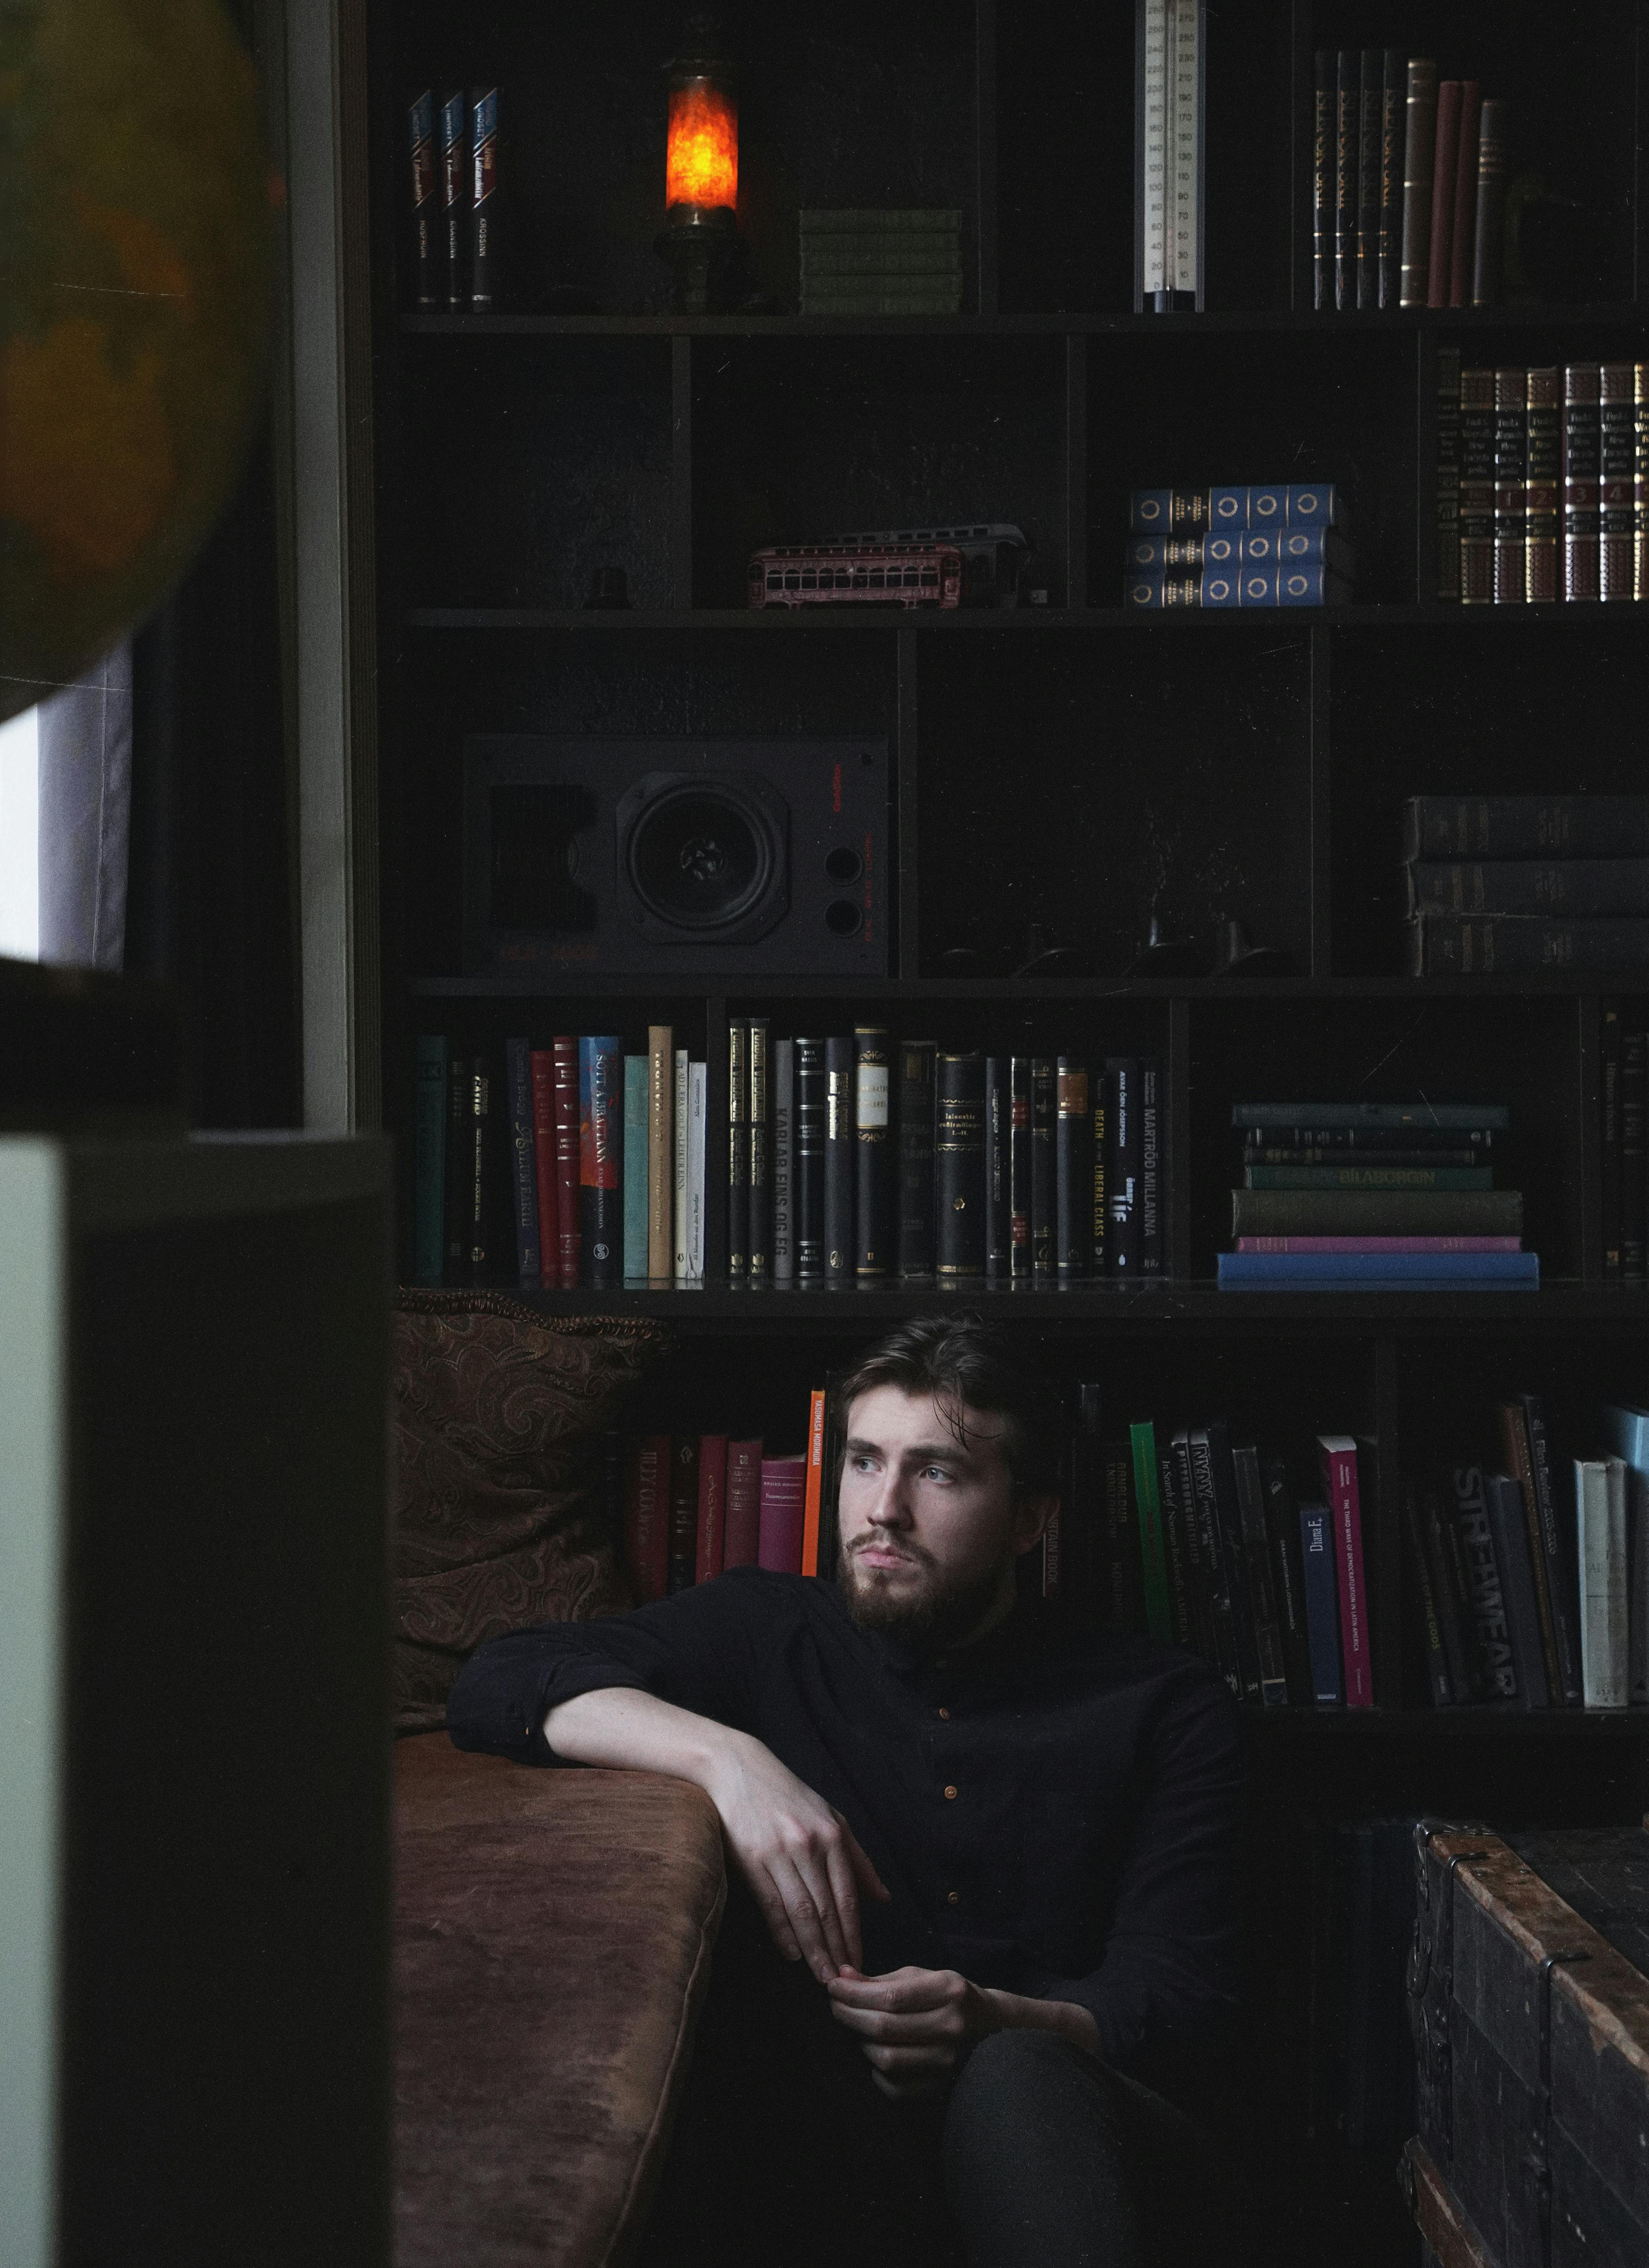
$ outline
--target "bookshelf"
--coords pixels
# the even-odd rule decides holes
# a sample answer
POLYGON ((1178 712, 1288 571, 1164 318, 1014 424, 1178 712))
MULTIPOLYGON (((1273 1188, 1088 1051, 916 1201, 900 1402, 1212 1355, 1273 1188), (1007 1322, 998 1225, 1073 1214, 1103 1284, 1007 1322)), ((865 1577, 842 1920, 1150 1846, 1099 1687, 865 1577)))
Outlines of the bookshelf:
MULTIPOLYGON (((1159 1056, 1168 1079, 1167 1275, 1151 1286, 970 1291, 968 1300, 1039 1336, 1062 1372, 1106 1381, 1108 1411, 1195 1420, 1221 1412, 1299 1454, 1321 1429, 1379 1442, 1366 1533, 1378 1705, 1369 1713, 1255 1712, 1246 1873, 1262 2180, 1303 2200, 1276 2257, 1406 2258, 1392 2171, 1337 2153, 1315 2086, 1310 1821, 1380 1808, 1585 1824, 1637 1819, 1649 1800, 1649 1743, 1642 1717, 1429 1709, 1397 1543, 1402 1477, 1491 1434, 1494 1397, 1528 1385, 1549 1396, 1559 1440, 1597 1403, 1649 1385, 1649 1298, 1604 1287, 1599 1255, 1599 996, 1630 986, 1588 977, 1413 981, 1402 974, 1398 806, 1410 792, 1640 790, 1649 645, 1642 607, 1463 608, 1431 600, 1437 350, 1518 363, 1647 355, 1641 0, 1578 0, 1568 8, 1256 4, 1210 11, 1208 313, 1132 313, 1132 9, 943 7, 734 12, 741 68, 740 232, 775 310, 796 306, 796 210, 802 204, 960 204, 967 311, 953 319, 667 314, 652 243, 664 170, 661 77, 681 19, 654 3, 548 22, 488 1, 458 15, 427 0, 368 0, 383 1079, 386 1118, 409 1160, 415 1035, 445 1029, 474 1052, 518 1032, 622 1030, 630 1049, 660 1020, 710 1064, 710 1124, 725 1122, 728 1017, 768 1012, 775 1033, 846 1029, 870 1005, 894 1034, 1005 1050, 1060 1039, 1159 1056), (891 754, 892 973, 884 980, 576 977, 568 990, 461 975, 459 745, 469 731, 629 734, 876 733, 891 754), (1475 310, 1320 315, 1309 306, 1312 52, 1368 39, 1472 69, 1540 125, 1539 163, 1601 217, 1572 302, 1475 310), (1543 1290, 1514 1297, 1217 1295, 1211 1280, 1234 1174, 1233 1100, 1305 1094, 1505 1100, 1543 1290), (1278 474, 1344 487, 1358 544, 1358 604, 1316 613, 1140 615, 1119 605, 1128 490, 1278 474), (743 612, 741 569, 755 545, 830 527, 983 513, 1027 526, 1047 604, 946 615, 743 612), (417 86, 485 80, 502 85, 514 281, 491 315, 414 313, 407 273, 402 103, 417 86), (1153 903, 1171 932, 1233 917, 1292 955, 1292 975, 1255 982, 1126 977, 1153 903), (1014 980, 1032 915, 1088 953, 1092 978, 1014 980), (582 610, 595 569, 626 568, 631 611, 582 610), (543 313, 546 290, 590 289, 601 314, 543 313), (940 956, 969 946, 990 974, 949 978, 940 956)), ((725 1203, 712 1174, 703 1288, 537 1295, 548 1311, 652 1313, 678 1326, 648 1423, 801 1435, 806 1388, 865 1336, 942 1298, 930 1283, 864 1292, 731 1289, 725 1281, 725 1203)), ((402 1268, 410 1270, 409 1173, 402 1167, 402 1268)))

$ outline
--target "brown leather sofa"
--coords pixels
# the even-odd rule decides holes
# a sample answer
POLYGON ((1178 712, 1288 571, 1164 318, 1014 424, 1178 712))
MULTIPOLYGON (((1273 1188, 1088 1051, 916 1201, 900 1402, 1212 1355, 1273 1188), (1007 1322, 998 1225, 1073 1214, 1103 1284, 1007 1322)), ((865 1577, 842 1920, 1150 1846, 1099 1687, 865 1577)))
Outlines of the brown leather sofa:
POLYGON ((395 2258, 398 2268, 619 2268, 633 2258, 657 2183, 706 1986, 727 1885, 717 1814, 698 1788, 656 1775, 588 1770, 534 1770, 453 1749, 441 1733, 397 1742, 394 1955, 395 2084, 395 2258))

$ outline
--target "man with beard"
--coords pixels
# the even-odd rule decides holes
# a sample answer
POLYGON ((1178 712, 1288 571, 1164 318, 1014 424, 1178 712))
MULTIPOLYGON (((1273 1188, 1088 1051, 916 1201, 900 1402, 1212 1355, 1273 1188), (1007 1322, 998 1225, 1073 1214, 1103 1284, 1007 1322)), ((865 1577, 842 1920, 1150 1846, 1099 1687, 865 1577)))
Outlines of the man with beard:
POLYGON ((1016 1358, 1012 1338, 968 1314, 908 1322, 865 1356, 844 1381, 836 1583, 742 1568, 622 1616, 519 1632, 481 1648, 454 1686, 447 1717, 455 1742, 530 1761, 646 1769, 693 1779, 715 1804, 734 1864, 712 1984, 644 2257, 659 2268, 744 2262, 1031 2268, 1198 2261, 1218 2240, 1207 2217, 1218 2189, 1204 2137, 1141 2079, 1206 2058, 1235 1999, 1231 1856, 1240 1780, 1235 1712, 1219 1679, 1178 1649, 1053 1616, 1017 1579, 1057 1502, 1060 1430, 1043 1381, 1016 1358))

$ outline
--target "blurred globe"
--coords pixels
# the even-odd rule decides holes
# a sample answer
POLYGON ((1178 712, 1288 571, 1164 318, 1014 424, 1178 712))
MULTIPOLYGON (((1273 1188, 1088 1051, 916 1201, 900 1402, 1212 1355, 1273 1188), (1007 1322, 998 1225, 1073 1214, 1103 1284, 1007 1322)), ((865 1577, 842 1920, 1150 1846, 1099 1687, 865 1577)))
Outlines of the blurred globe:
POLYGON ((71 679, 152 608, 199 549, 232 490, 263 382, 272 251, 272 180, 263 152, 254 71, 217 0, 5 0, 0 6, 0 720, 38 699, 42 685, 71 679))

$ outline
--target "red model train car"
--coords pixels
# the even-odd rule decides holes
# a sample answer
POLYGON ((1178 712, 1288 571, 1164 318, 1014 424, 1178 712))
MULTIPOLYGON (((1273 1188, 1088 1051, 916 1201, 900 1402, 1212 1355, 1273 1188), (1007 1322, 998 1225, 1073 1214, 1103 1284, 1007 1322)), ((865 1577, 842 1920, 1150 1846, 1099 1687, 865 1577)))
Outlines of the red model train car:
POLYGON ((821 544, 766 547, 753 554, 748 569, 747 601, 751 608, 849 604, 952 608, 961 606, 964 583, 964 560, 954 545, 821 544))

